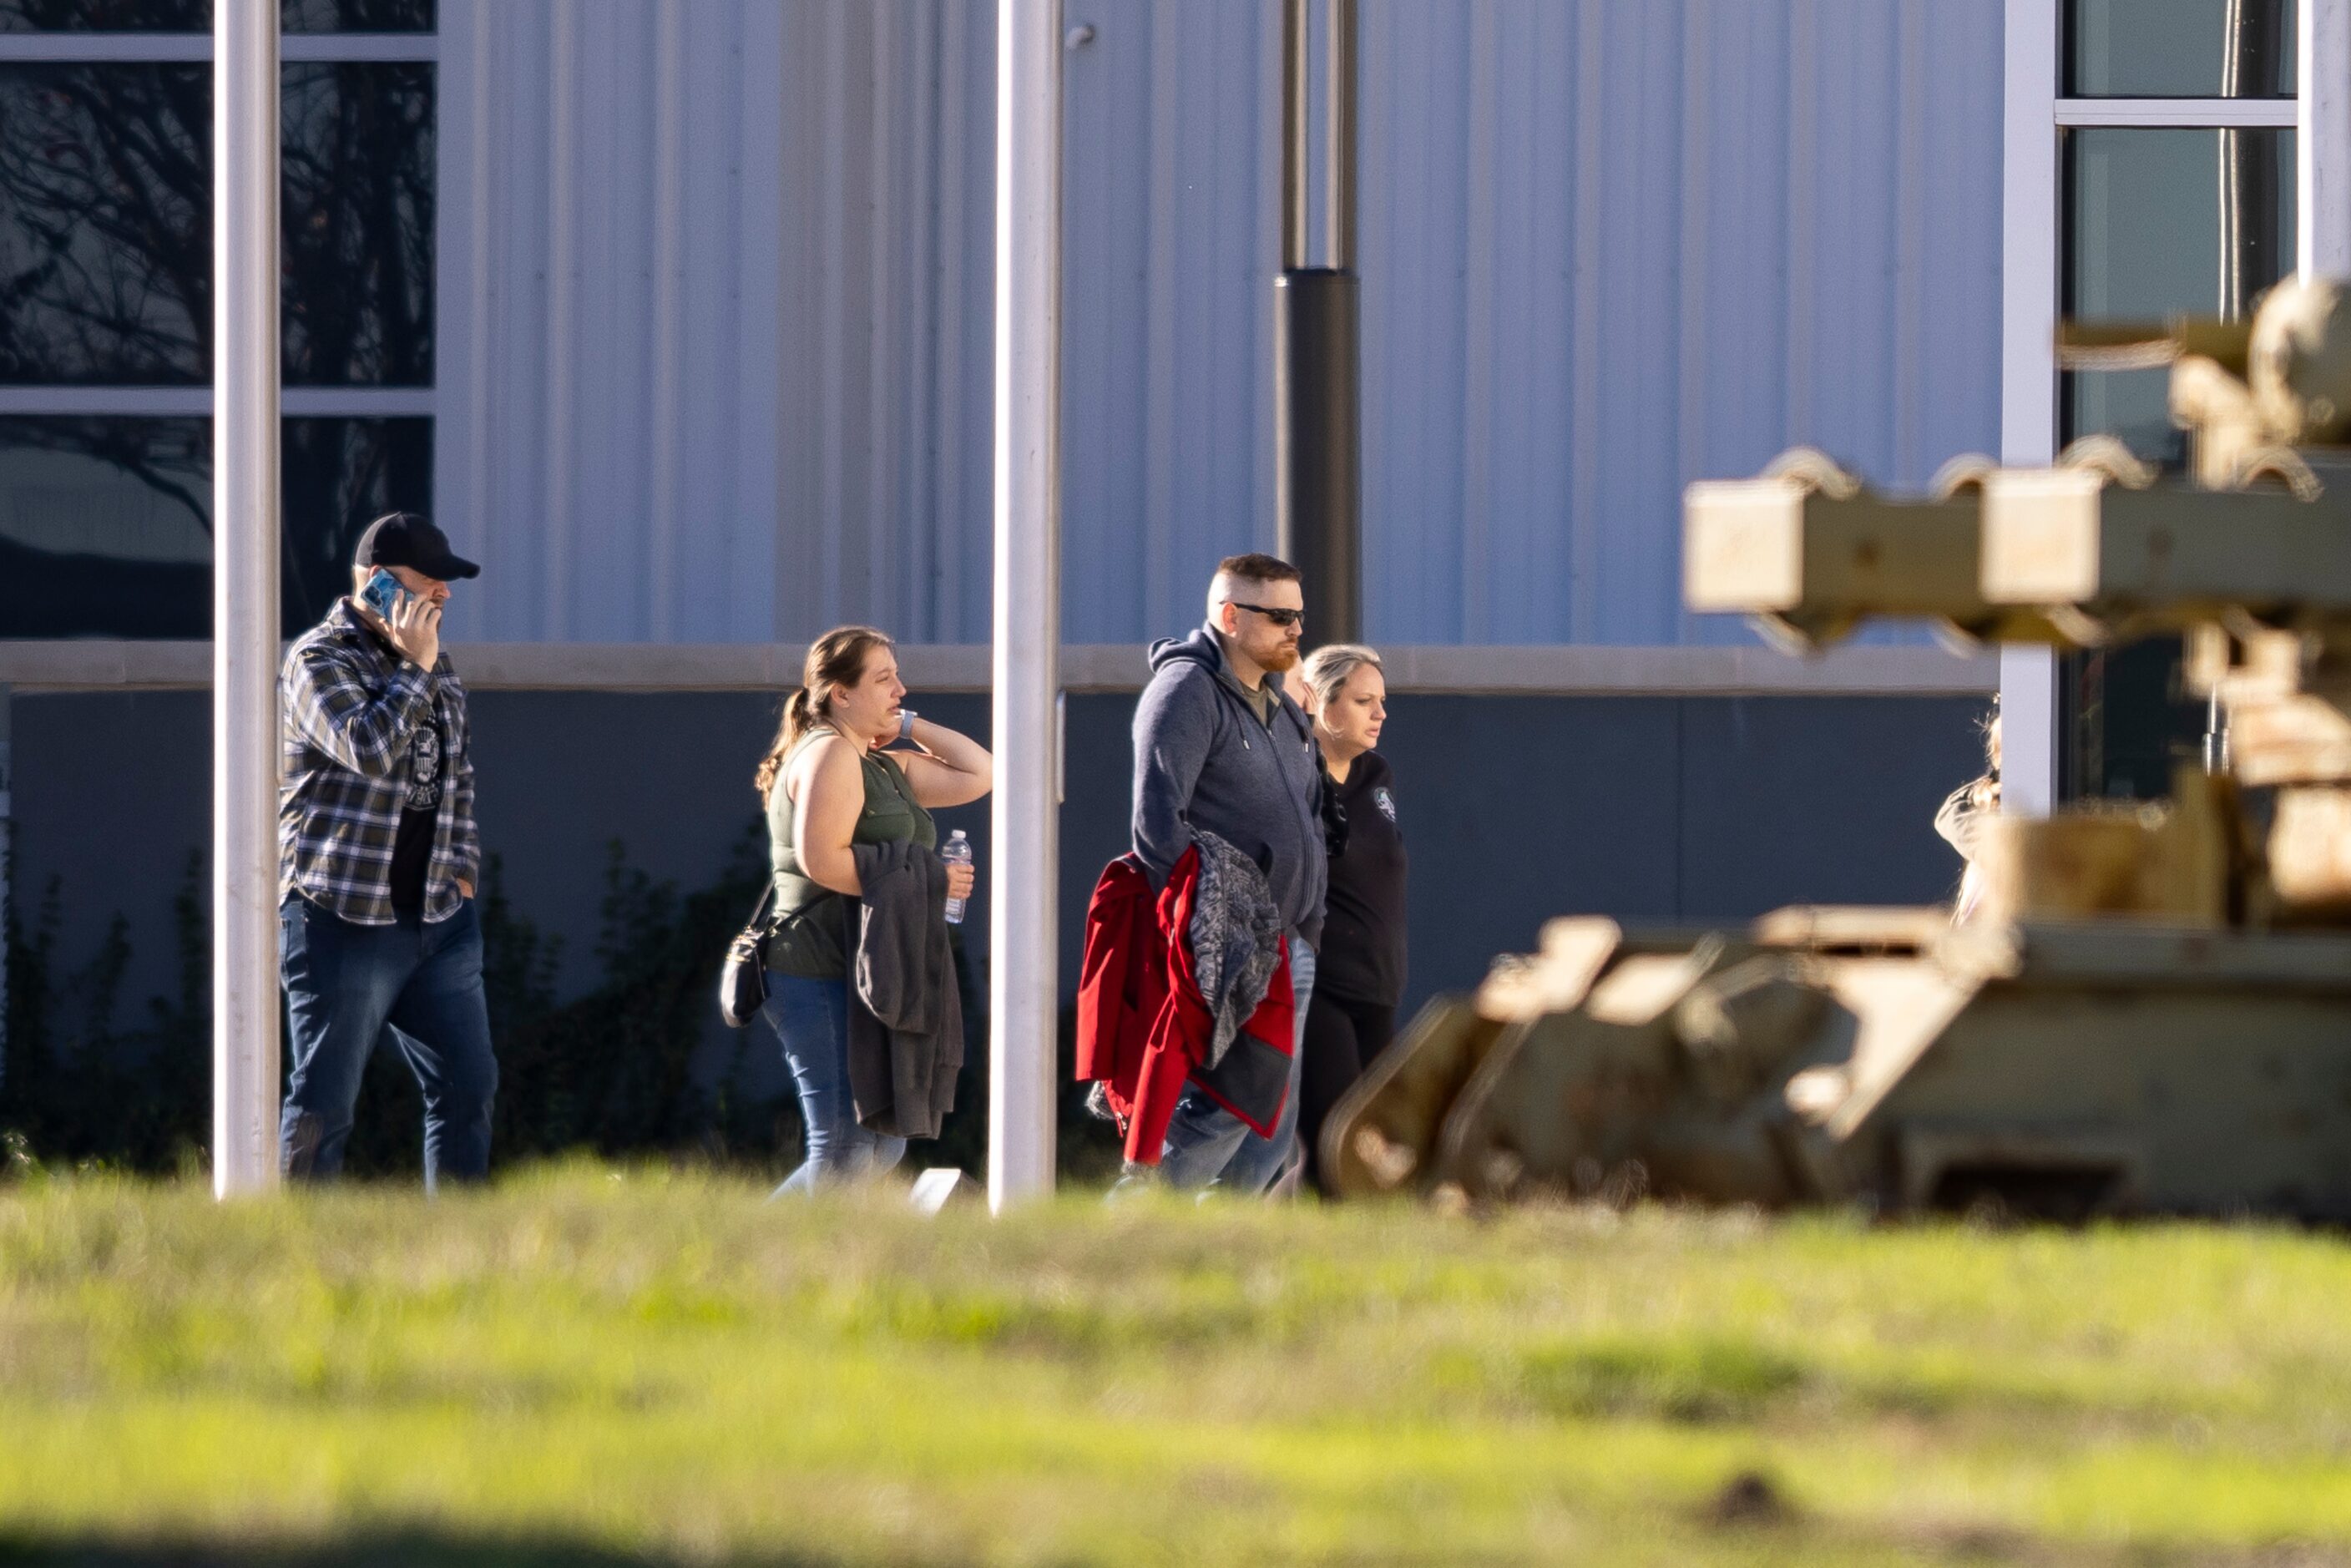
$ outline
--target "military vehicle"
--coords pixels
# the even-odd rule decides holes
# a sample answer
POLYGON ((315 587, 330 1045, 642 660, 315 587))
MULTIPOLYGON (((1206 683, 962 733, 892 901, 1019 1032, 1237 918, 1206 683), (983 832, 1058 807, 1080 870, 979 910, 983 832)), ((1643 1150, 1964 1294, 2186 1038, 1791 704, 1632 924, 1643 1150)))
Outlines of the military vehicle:
POLYGON ((2249 326, 2200 322, 2070 331, 2068 353, 2171 363, 2171 413, 2190 437, 2186 472, 2161 474, 2106 438, 2080 443, 2046 468, 1955 461, 1923 498, 1884 497, 1817 452, 1791 452, 1754 480, 1693 484, 1685 497, 1685 596, 1693 610, 1748 615, 1782 646, 1817 649, 1876 617, 1927 618, 1951 638, 2094 647, 2159 633, 2184 637, 2186 680, 2226 724, 2204 767, 2182 767, 2164 802, 2079 804, 2041 820, 2001 814, 1980 824, 1981 901, 1963 922, 1944 908, 1791 908, 1731 932, 1639 932, 1595 917, 1554 920, 1536 954, 1501 957, 1477 994, 1433 1001, 1328 1119, 1321 1153, 1342 1195, 1412 1194, 1473 1205, 1551 1196, 1784 1205, 1853 1201, 1890 1212, 1980 1204, 2066 1216, 2145 1211, 2351 1218, 2351 284, 2292 279, 2269 294, 2249 326))

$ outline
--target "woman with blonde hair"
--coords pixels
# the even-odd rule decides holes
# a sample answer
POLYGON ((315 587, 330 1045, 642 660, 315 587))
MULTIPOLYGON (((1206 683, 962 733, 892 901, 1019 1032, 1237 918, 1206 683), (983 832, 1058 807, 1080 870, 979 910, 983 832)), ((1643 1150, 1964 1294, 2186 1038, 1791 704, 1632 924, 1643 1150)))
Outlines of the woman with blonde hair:
POLYGON ((1987 765, 1984 774, 1954 790, 1939 807, 1932 822, 1936 831, 1961 857, 1965 865, 1954 907, 1953 923, 1964 923, 1975 915, 1981 902, 1983 879, 1979 859, 1984 824, 2000 810, 2001 742, 2000 714, 1996 705, 1982 725, 1987 765))
MULTIPOLYGON (((774 883, 774 913, 764 955, 770 993, 762 1012, 777 1032, 794 1078, 805 1129, 805 1159, 778 1191, 807 1191, 832 1179, 887 1170, 904 1155, 904 1140, 875 1134, 859 1124, 849 1086, 849 954, 843 945, 849 902, 862 894, 852 846, 909 841, 935 850, 938 837, 930 810, 977 801, 992 787, 992 758, 979 744, 907 709, 891 638, 869 626, 843 626, 824 633, 809 649, 802 685, 789 695, 778 735, 754 776, 767 810, 774 883)), ((968 897, 974 871, 967 864, 948 867, 948 896, 968 897)))
POLYGON ((1332 644, 1315 650, 1301 671, 1322 769, 1330 876, 1323 936, 1304 1037, 1299 1134, 1315 1186, 1327 1192, 1320 1154, 1321 1132, 1332 1108, 1391 1039, 1405 984, 1406 951, 1405 893, 1406 858, 1391 768, 1376 749, 1386 718, 1384 674, 1377 652, 1359 644, 1332 644))

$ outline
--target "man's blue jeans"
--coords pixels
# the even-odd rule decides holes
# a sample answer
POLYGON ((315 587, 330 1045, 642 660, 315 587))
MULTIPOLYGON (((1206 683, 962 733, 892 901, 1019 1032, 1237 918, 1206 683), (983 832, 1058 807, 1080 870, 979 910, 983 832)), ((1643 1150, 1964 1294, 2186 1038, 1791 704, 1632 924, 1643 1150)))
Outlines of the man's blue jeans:
POLYGON ((840 1179, 885 1171, 896 1166, 905 1152, 905 1140, 869 1131, 857 1121, 848 1078, 848 982, 845 978, 820 979, 769 972, 763 1015, 778 1035, 795 1082, 806 1135, 803 1162, 775 1193, 809 1192, 840 1179))
POLYGON ((424 1108, 423 1166, 428 1192, 442 1179, 479 1180, 487 1174, 492 1106, 497 1081, 482 978, 482 941, 475 903, 467 898, 454 916, 434 925, 404 913, 389 926, 351 924, 297 895, 281 905, 281 971, 291 1022, 292 1069, 281 1124, 281 1169, 293 1180, 328 1180, 340 1172, 365 1063, 380 1039, 389 1037, 401 1050, 422 1091, 424 1108))
POLYGON ((1290 975, 1294 996, 1295 1029, 1285 1103, 1272 1135, 1263 1138, 1195 1085, 1186 1088, 1169 1125, 1159 1170, 1162 1182, 1177 1188, 1214 1187, 1252 1197, 1266 1191, 1281 1173, 1294 1150, 1307 1011, 1315 977, 1316 954, 1295 932, 1290 934, 1290 975))

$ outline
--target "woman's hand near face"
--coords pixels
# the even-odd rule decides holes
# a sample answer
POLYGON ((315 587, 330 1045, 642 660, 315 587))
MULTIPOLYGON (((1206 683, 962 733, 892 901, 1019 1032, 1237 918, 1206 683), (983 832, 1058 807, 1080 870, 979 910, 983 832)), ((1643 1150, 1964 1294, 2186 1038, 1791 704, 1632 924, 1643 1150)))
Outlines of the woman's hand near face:
POLYGON ((939 724, 917 717, 908 738, 914 748, 894 750, 889 754, 904 768, 915 800, 926 809, 959 806, 979 800, 992 789, 992 756, 977 742, 939 724))

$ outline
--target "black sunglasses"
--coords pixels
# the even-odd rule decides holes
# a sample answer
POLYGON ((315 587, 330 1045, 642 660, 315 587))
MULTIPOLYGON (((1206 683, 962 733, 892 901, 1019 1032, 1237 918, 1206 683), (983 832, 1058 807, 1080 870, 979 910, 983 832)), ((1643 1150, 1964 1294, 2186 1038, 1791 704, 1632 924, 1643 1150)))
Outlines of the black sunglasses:
POLYGON ((1277 627, 1286 629, 1293 625, 1302 625, 1304 615, 1303 610, 1263 606, 1231 601, 1237 608, 1248 610, 1265 617, 1277 627))

